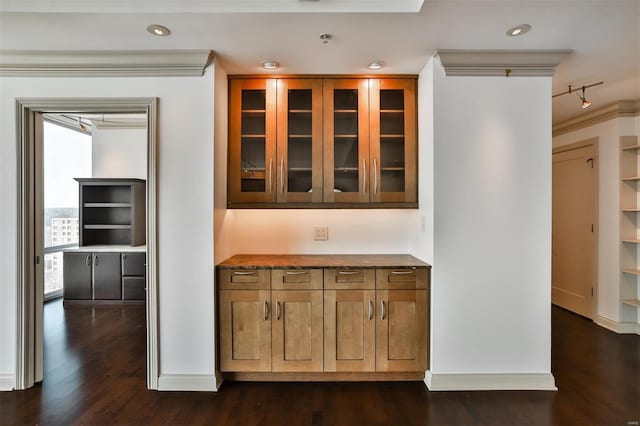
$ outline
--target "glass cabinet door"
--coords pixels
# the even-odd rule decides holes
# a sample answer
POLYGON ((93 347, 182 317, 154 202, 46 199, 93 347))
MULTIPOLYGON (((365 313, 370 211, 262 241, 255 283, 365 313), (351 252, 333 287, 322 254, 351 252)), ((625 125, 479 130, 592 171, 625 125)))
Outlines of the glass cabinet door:
POLYGON ((382 79, 370 81, 371 159, 371 178, 372 182, 371 191, 371 202, 417 202, 417 153, 415 103, 415 81, 410 79, 397 80, 393 79, 382 79))
POLYGON ((368 183, 369 153, 368 80, 364 79, 329 79, 324 81, 324 92, 323 96, 324 110, 324 202, 369 202, 370 180, 368 183))
POLYGON ((278 139, 277 150, 278 166, 277 170, 278 202, 322 202, 323 197, 322 190, 322 80, 316 79, 279 79, 278 84, 278 139))
POLYGON ((254 202, 276 202, 276 166, 275 162, 276 144, 276 79, 263 79, 243 80, 230 80, 230 106, 229 113, 230 117, 229 138, 229 203, 254 202))

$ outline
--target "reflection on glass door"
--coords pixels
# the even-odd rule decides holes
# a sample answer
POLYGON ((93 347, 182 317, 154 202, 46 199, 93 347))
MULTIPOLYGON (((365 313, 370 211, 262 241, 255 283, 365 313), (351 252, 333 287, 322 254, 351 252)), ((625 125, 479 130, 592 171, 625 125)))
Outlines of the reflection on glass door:
POLYGON ((404 126, 405 122, 404 107, 404 90, 380 90, 380 91, 380 186, 379 190, 382 192, 404 192, 405 188, 405 143, 404 126))
POLYGON ((266 192, 266 135, 265 130, 266 106, 266 90, 242 90, 241 133, 241 192, 266 192))

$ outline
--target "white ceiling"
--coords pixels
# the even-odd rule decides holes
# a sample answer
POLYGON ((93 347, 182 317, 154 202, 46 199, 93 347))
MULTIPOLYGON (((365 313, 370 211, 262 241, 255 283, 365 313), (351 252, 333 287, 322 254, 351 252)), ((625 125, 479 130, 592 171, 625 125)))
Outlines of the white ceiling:
MULTIPOLYGON (((365 67, 370 60, 379 59, 387 63, 382 73, 418 73, 431 55, 438 49, 570 49, 574 51, 557 69, 553 84, 553 93, 566 90, 568 84, 581 85, 603 80, 604 85, 587 90, 587 98, 592 100, 595 108, 615 101, 640 98, 640 0, 562 0, 540 1, 513 0, 503 1, 468 0, 425 1, 418 13, 408 13, 420 7, 417 0, 326 0, 310 1, 288 0, 163 0, 140 0, 133 2, 118 0, 3 0, 0 4, 0 49, 69 50, 123 50, 214 49, 228 73, 266 73, 258 65, 264 60, 278 60, 282 65, 277 73, 370 73, 365 67), (506 37, 505 30, 520 23, 531 23, 532 31, 521 37, 506 37), (156 23, 170 27, 172 36, 156 37, 145 32, 146 25, 156 23), (322 45, 318 35, 324 32, 334 34, 334 40, 322 45), (280 13, 249 13, 259 3, 261 8, 280 13), (83 13, 48 13, 58 4, 61 11, 77 10, 83 13), (327 11, 356 10, 361 13, 327 13, 327 11), (128 11, 136 13, 96 13, 91 11, 128 11), (388 13, 389 7, 397 7, 402 13, 388 13), (151 13, 178 10, 184 13, 151 13)), ((553 100, 554 123, 582 113, 577 96, 567 95, 553 100)))

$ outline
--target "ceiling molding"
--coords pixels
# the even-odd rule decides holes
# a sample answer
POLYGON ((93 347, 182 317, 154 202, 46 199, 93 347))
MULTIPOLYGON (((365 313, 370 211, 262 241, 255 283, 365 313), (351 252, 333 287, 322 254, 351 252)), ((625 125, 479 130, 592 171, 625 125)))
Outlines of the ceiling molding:
POLYGON ((624 100, 607 105, 600 108, 591 110, 578 116, 558 123, 553 125, 552 132, 553 137, 574 131, 616 118, 625 117, 634 117, 640 115, 640 100, 635 101, 631 100, 624 100))
POLYGON ((5 12, 40 13, 415 13, 420 12, 424 0, 334 0, 330 1, 272 0, 192 0, 187 2, 180 0, 165 0, 161 1, 141 0, 126 2, 115 0, 3 0, 0 4, 0 11, 5 12))
POLYGON ((447 76, 552 76, 556 67, 566 56, 572 52, 571 50, 443 50, 437 50, 436 55, 438 55, 447 76))
POLYGON ((209 50, 176 50, 154 51, 52 51, 30 50, 0 50, 0 76, 11 77, 86 77, 173 76, 202 76, 206 67, 213 61, 213 52, 209 50))

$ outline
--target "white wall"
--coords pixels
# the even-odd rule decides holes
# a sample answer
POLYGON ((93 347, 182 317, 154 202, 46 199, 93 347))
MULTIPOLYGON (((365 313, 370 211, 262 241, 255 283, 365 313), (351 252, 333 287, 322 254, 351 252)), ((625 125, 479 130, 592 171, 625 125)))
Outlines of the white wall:
POLYGON ((146 179, 147 173, 147 132, 145 128, 97 128, 92 131, 92 178, 133 178, 146 179))
POLYGON ((434 141, 434 243, 432 307, 432 348, 431 371, 434 375, 450 373, 539 373, 551 380, 551 338, 550 321, 551 299, 551 77, 446 77, 438 60, 433 63, 434 141))
POLYGON ((160 374, 182 374, 213 375, 214 368, 213 221, 213 88, 214 70, 211 66, 203 77, 157 78, 0 78, 0 218, 0 376, 15 375, 16 219, 16 163, 15 97, 159 97, 158 160, 159 248, 160 374))
POLYGON ((553 146, 557 147, 598 137, 598 175, 599 195, 598 244, 597 309, 597 316, 616 322, 621 322, 620 283, 620 258, 619 254, 620 246, 620 175, 619 136, 640 135, 640 117, 636 118, 629 117, 612 119, 592 126, 557 136, 553 138, 553 146))

